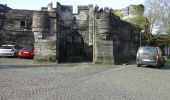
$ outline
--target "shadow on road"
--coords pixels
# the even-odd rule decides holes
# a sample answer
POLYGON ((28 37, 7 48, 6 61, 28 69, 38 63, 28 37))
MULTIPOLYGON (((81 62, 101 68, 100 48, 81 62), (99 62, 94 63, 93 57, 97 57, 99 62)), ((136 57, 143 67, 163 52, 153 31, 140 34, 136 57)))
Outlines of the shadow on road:
MULTIPOLYGON (((170 63, 165 63, 165 65, 163 67, 162 65, 160 69, 163 70, 170 70, 170 63)), ((156 68, 157 69, 155 66, 144 66, 147 68, 156 68)))
POLYGON ((31 68, 44 67, 55 67, 55 65, 5 65, 7 64, 3 65, 1 63, 0 68, 1 69, 5 69, 18 68, 31 68))
POLYGON ((169 69, 170 69, 170 62, 166 63, 165 64, 161 69, 166 69, 164 70, 169 69))
POLYGON ((33 64, 27 65, 29 64, 1 64, 0 62, 0 69, 6 69, 21 68, 34 68, 47 67, 45 68, 50 67, 64 67, 62 68, 66 67, 65 68, 69 67, 67 68, 72 67, 78 67, 81 68, 79 67, 92 66, 96 66, 94 64, 90 63, 66 63, 62 64, 52 63, 45 63, 33 64))

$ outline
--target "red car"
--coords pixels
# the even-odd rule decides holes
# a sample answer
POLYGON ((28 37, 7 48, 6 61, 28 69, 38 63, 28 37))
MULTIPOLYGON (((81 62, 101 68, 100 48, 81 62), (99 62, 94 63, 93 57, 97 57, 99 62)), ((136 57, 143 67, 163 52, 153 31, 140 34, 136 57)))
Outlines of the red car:
POLYGON ((27 47, 23 47, 20 51, 19 49, 19 57, 22 58, 34 58, 34 48, 30 46, 25 46, 27 47))

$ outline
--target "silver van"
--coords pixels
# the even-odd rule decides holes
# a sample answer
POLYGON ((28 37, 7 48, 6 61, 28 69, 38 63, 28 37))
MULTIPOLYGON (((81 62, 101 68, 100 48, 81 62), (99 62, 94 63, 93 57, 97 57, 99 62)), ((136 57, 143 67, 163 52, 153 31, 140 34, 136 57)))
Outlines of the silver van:
POLYGON ((142 65, 148 65, 155 66, 157 68, 161 68, 159 67, 164 66, 165 61, 163 55, 162 57, 162 52, 160 48, 159 47, 151 46, 143 46, 139 48, 137 53, 136 60, 137 67, 140 67, 142 65))

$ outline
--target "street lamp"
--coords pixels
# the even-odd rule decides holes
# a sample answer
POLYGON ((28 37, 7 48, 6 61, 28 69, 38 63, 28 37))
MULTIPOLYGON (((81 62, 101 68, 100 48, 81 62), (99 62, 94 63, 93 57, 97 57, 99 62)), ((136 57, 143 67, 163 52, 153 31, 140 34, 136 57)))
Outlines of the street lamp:
POLYGON ((142 38, 141 40, 142 37, 142 33, 146 32, 144 31, 146 30, 141 30, 140 33, 140 47, 142 43, 142 38))

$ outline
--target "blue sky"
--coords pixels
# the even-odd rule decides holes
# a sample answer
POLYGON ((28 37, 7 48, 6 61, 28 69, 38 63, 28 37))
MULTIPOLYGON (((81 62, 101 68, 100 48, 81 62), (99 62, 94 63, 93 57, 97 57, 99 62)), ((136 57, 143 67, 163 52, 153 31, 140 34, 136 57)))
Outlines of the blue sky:
MULTIPOLYGON (((6 4, 10 7, 14 9, 25 9, 36 10, 40 10, 42 6, 45 7, 51 2, 53 2, 53 6, 55 7, 56 2, 60 2, 63 5, 82 5, 93 4, 97 4, 100 8, 102 7, 106 7, 104 6, 110 7, 114 9, 117 9, 124 8, 130 5, 131 4, 140 4, 142 3, 143 5, 145 0, 0 0, 1 5, 2 4, 6 4)), ((75 8, 77 6, 74 6, 74 10, 75 8)))

